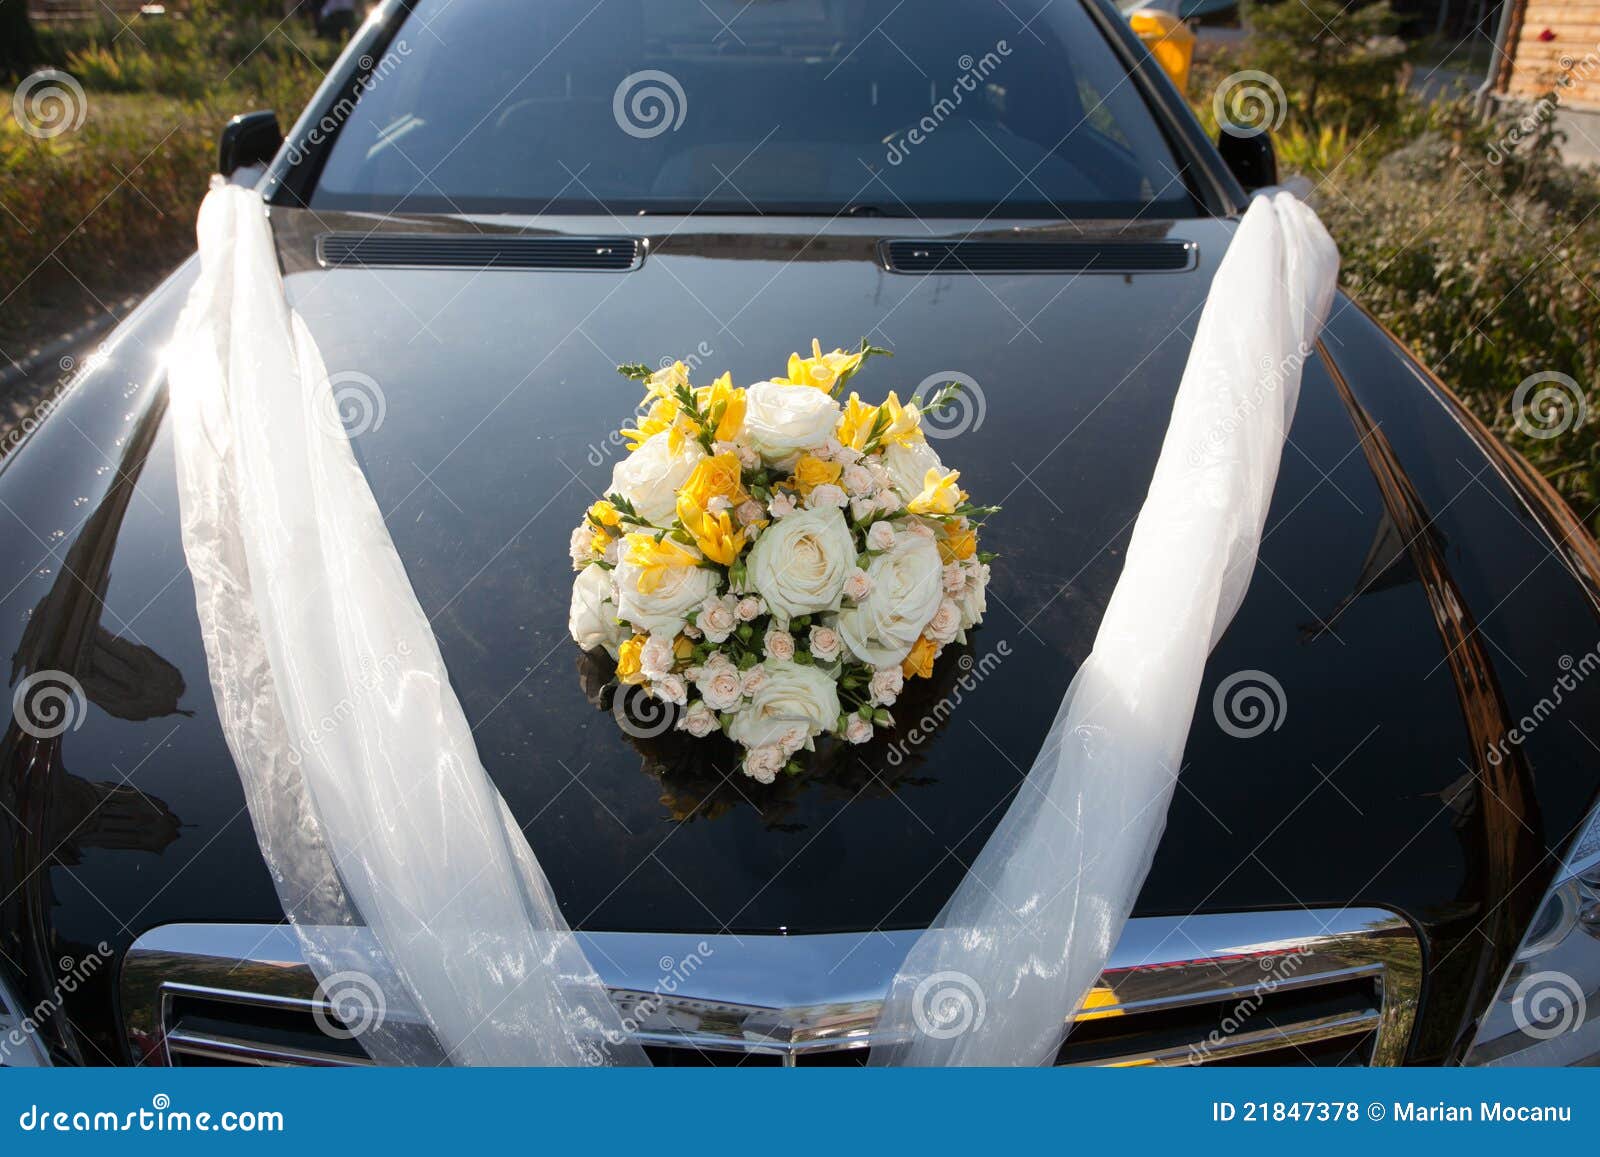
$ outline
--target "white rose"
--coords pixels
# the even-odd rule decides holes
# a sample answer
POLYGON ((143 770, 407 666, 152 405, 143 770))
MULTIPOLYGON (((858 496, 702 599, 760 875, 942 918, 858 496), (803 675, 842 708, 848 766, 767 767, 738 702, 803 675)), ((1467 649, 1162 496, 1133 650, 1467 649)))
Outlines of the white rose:
POLYGON ((943 473, 945 468, 936 451, 925 441, 906 443, 895 443, 886 448, 882 457, 892 485, 904 501, 910 501, 922 492, 926 474, 929 469, 936 469, 943 473))
POLYGON ((686 438, 675 455, 669 447, 669 431, 662 431, 647 439, 637 450, 616 464, 613 471, 609 493, 619 493, 630 502, 641 517, 658 526, 667 525, 674 516, 677 493, 705 453, 698 444, 686 438))
POLYGON ((865 570, 857 566, 847 575, 843 590, 844 596, 852 601, 859 602, 867 596, 871 589, 871 581, 865 570))
POLYGON ((873 734, 873 728, 871 724, 856 714, 852 714, 847 725, 844 736, 846 740, 852 744, 863 744, 869 741, 873 734))
POLYGON ((777 775, 782 772, 788 760, 784 752, 775 746, 768 746, 747 751, 742 766, 744 773, 763 784, 772 784, 777 775))
POLYGON ((695 620, 695 625, 710 643, 720 643, 725 641, 736 627, 735 609, 736 601, 732 596, 724 596, 720 598, 714 596, 705 600, 695 620))
POLYGON ((937 548, 932 539, 909 535, 900 537, 891 551, 874 559, 867 570, 873 589, 863 601, 844 608, 839 614, 837 628, 846 646, 859 660, 878 668, 902 662, 938 607, 942 594, 942 566, 937 548))
POLYGON ((736 667, 729 663, 714 666, 708 665, 702 669, 696 683, 696 687, 705 703, 711 710, 720 712, 730 710, 740 702, 743 693, 741 676, 736 667))
POLYGON ((615 602, 610 572, 597 565, 591 565, 579 574, 573 584, 569 614, 569 634, 584 651, 603 647, 614 659, 625 636, 624 628, 617 621, 618 612, 615 602))
POLYGON ((580 571, 592 561, 594 553, 592 547, 594 527, 586 521, 573 529, 569 541, 569 556, 572 560, 574 569, 580 571))
POLYGON ((775 627, 768 631, 764 638, 764 653, 767 658, 784 661, 792 659, 795 651, 795 645, 793 637, 787 632, 775 627))
POLYGON ((879 508, 876 499, 869 497, 858 497, 850 500, 849 509, 853 520, 858 523, 866 523, 879 508))
POLYGON ((769 511, 773 519, 781 519, 794 513, 797 508, 793 496, 786 491, 779 491, 773 495, 769 505, 769 511))
POLYGON ((813 667, 787 662, 770 661, 765 664, 766 680, 746 704, 735 713, 727 729, 729 737, 747 748, 759 748, 785 744, 793 745, 791 752, 814 736, 834 726, 840 713, 835 682, 827 674, 813 667))
POLYGON ((766 520, 766 511, 759 502, 752 498, 741 503, 734 513, 741 526, 747 526, 766 520))
POLYGON ((738 601, 735 613, 740 622, 750 622, 759 617, 765 610, 765 606, 760 598, 753 596, 746 596, 738 601))
POLYGON ((752 696, 759 692, 765 685, 767 677, 765 669, 761 664, 753 667, 744 674, 742 685, 743 693, 747 696, 752 696))
POLYGON ((853 496, 859 496, 866 495, 875 488, 874 480, 870 470, 856 462, 843 470, 841 479, 846 490, 853 496))
POLYGON ((719 578, 716 572, 697 566, 672 567, 666 570, 657 589, 647 593, 638 590, 642 570, 624 559, 613 572, 616 580, 618 615, 640 631, 655 633, 677 633, 687 615, 713 594, 719 578))
POLYGON ((813 488, 807 499, 807 506, 813 509, 842 508, 847 504, 848 499, 843 489, 833 483, 824 483, 813 488))
POLYGON ((969 579, 965 590, 957 599, 961 614, 961 629, 964 630, 980 623, 986 612, 986 590, 989 579, 990 569, 987 564, 981 564, 969 572, 969 579))
POLYGON ((762 382, 747 388, 745 426, 749 441, 769 465, 783 465, 792 460, 802 451, 824 445, 833 433, 840 418, 840 408, 837 401, 825 391, 809 386, 780 385, 770 382, 762 382))
POLYGON ((876 706, 887 706, 893 704, 903 689, 904 676, 901 667, 896 664, 877 669, 870 680, 868 689, 872 704, 876 706))
POLYGON ((824 626, 812 626, 809 635, 809 650, 814 657, 824 662, 830 662, 839 656, 841 649, 841 641, 835 629, 824 626))
POLYGON ((676 662, 676 656, 674 650, 674 636, 669 633, 653 633, 646 641, 640 651, 640 669, 645 678, 652 681, 661 679, 671 672, 676 662))
POLYGON ((966 571, 957 563, 952 563, 945 566, 943 574, 943 586, 947 595, 958 595, 964 590, 967 583, 966 571))
POLYGON ((685 730, 696 738, 703 738, 718 730, 719 724, 716 714, 702 700, 696 700, 680 717, 676 725, 677 729, 685 730))
POLYGON ((677 674, 669 674, 652 683, 651 690, 655 695, 666 703, 681 706, 687 702, 687 684, 683 677, 677 674))
POLYGON ((857 560, 853 535, 839 509, 820 509, 794 513, 767 530, 748 555, 748 580, 782 622, 796 616, 837 609, 844 580, 857 560))
POLYGON ((869 549, 877 551, 888 551, 893 548, 896 538, 894 527, 889 521, 880 521, 873 524, 868 531, 866 541, 869 549))
POLYGON ((957 603, 949 598, 942 598, 937 609, 926 625, 925 630, 929 638, 941 644, 951 642, 961 629, 962 613, 957 603))

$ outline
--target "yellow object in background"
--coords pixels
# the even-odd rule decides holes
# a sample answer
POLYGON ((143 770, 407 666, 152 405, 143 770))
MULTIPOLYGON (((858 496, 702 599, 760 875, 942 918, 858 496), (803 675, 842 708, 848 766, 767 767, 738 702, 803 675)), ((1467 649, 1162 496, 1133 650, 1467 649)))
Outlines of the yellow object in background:
POLYGON ((1182 93, 1186 94, 1194 49, 1195 36, 1185 23, 1173 14, 1156 8, 1143 8, 1133 11, 1128 17, 1131 27, 1182 93))

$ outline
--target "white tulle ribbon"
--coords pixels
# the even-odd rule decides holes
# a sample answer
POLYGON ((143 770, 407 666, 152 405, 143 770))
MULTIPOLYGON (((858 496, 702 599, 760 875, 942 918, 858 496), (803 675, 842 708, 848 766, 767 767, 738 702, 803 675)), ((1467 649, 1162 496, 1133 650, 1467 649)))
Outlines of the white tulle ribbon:
POLYGON ((358 1033, 361 1045, 381 1063, 570 1065, 645 1062, 564 920, 537 862, 484 769, 434 639, 352 450, 315 344, 286 301, 264 203, 258 194, 216 181, 199 214, 200 272, 167 359, 184 540, 219 717, 242 780, 256 833, 286 912, 336 1013, 330 1031, 358 1033), (388 1014, 401 1008, 422 1010, 421 1022, 388 1014), (343 931, 359 924, 371 929, 370 942, 343 931))
MULTIPOLYGON (((393 1064, 646 1064, 561 915, 536 859, 482 766, 434 638, 353 454, 315 343, 286 302, 264 204, 257 193, 217 183, 200 210, 201 272, 168 358, 183 532, 215 699, 263 853, 306 955, 342 1021, 375 1059, 393 1064), (420 1020, 385 1013, 420 1009, 420 1020)), ((1046 1064, 1120 934, 1160 836, 1207 655, 1246 591, 1304 363, 1333 296, 1338 253, 1311 211, 1286 193, 1252 204, 1215 276, 1150 489, 1098 637, 1013 805, 934 926, 917 943, 894 982, 879 1025, 876 1064, 1046 1064)))
POLYGON ((1151 483, 1091 654, 1081 667, 1015 800, 932 927, 917 941, 895 979, 874 1035, 873 1063, 897 1065, 1048 1065, 1121 934, 1163 831, 1207 656, 1237 610, 1250 580, 1305 362, 1334 296, 1338 251, 1311 209, 1288 193, 1254 199, 1221 262, 1208 294, 1151 483))

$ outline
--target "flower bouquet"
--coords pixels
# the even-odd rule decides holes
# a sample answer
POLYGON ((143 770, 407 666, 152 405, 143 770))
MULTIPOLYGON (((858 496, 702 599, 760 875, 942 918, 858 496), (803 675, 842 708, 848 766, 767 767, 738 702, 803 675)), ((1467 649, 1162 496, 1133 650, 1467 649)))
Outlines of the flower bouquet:
POLYGON ((921 417, 950 403, 959 384, 901 403, 893 391, 876 406, 842 389, 878 350, 863 340, 858 350, 790 356, 786 376, 735 389, 728 374, 697 388, 682 362, 656 372, 637 364, 619 368, 647 388, 633 427, 622 430, 630 455, 615 466, 607 495, 589 508, 569 544, 576 571, 568 627, 584 650, 602 648, 614 658, 618 682, 671 713, 672 725, 699 739, 720 731, 743 748, 742 770, 763 784, 800 770, 797 757, 825 733, 858 745, 894 723, 890 711, 907 678, 931 676, 941 650, 983 619, 991 556, 978 550, 978 528, 998 508, 974 506, 927 439, 921 417))

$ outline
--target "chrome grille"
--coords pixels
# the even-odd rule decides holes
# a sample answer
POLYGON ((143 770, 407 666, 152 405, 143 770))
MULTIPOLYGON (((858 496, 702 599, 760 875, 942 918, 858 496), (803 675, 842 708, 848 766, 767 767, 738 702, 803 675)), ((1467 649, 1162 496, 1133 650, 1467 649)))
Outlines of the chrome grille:
MULTIPOLYGON (((1408 922, 1381 908, 1140 918, 1130 921, 1107 969, 1087 1000, 1056 1061, 1061 1065, 1294 1064, 1399 1064, 1405 1057, 1420 985, 1420 945, 1408 922)), ((866 1061, 882 994, 916 932, 767 936, 588 933, 579 937, 652 1060, 662 1064, 857 1064, 866 1061)), ((289 926, 171 924, 140 936, 125 960, 122 982, 126 1027, 134 1055, 158 1064, 342 1065, 367 1063, 356 1044, 319 1032, 311 1013, 320 1007, 315 982, 289 926)), ((390 1006, 386 1015, 416 1021, 414 1011, 390 1006)))

